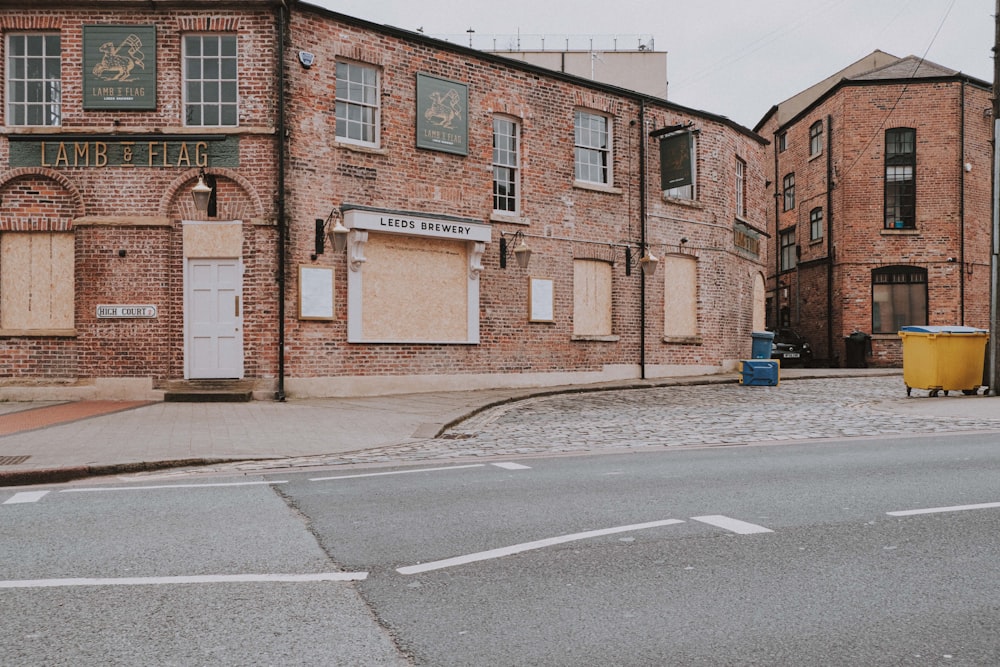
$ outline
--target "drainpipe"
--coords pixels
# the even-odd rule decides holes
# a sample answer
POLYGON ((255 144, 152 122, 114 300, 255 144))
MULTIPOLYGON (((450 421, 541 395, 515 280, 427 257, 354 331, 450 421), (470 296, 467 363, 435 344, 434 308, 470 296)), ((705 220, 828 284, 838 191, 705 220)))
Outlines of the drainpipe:
POLYGON ((961 324, 965 325, 965 191, 965 182, 966 174, 964 169, 965 149, 965 102, 966 90, 965 83, 963 80, 960 85, 960 149, 959 170, 960 174, 959 185, 960 189, 959 206, 959 297, 960 315, 959 320, 961 324))
POLYGON ((774 316, 773 327, 776 331, 781 325, 780 317, 781 311, 781 266, 780 225, 780 187, 781 180, 779 160, 779 145, 781 130, 780 126, 774 135, 773 150, 774 174, 774 191, 773 195, 774 217, 775 224, 774 229, 774 274, 775 278, 774 305, 774 316))
POLYGON ((832 115, 827 115, 827 166, 826 210, 827 244, 827 346, 829 360, 833 360, 834 348, 834 332, 833 328, 834 300, 833 294, 834 284, 834 271, 835 255, 834 250, 833 197, 834 180, 833 163, 833 119, 832 115))
POLYGON ((277 7, 278 19, 278 69, 277 76, 278 84, 277 125, 278 175, 277 225, 278 239, 277 243, 278 263, 277 273, 278 291, 278 381, 275 399, 283 402, 286 398, 284 385, 285 371, 285 319, 286 281, 285 276, 286 266, 285 255, 286 251, 285 184, 286 154, 285 101, 284 47, 287 27, 286 20, 287 5, 283 1, 277 7))
MULTIPOLYGON (((639 141, 640 155, 640 233, 641 245, 640 254, 647 252, 646 243, 646 145, 645 100, 640 98, 640 111, 639 115, 640 125, 639 141)), ((646 280, 645 272, 640 270, 640 379, 646 379, 646 280)))

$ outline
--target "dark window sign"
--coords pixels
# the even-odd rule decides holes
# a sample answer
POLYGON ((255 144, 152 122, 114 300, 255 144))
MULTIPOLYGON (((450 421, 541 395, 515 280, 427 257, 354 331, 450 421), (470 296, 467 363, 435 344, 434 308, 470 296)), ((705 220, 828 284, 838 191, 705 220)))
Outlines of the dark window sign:
POLYGON ((692 185, 693 181, 691 146, 691 132, 684 132, 664 137, 660 142, 661 172, 661 189, 665 190, 692 185))
POLYGON ((9 146, 10 167, 87 168, 117 167, 156 168, 239 167, 239 137, 231 136, 220 138, 156 136, 117 137, 73 135, 52 135, 44 137, 22 135, 11 139, 9 146))
POLYGON ((124 25, 91 25, 83 27, 83 103, 85 109, 151 110, 156 108, 156 26, 124 25))
POLYGON ((416 102, 417 106, 416 123, 416 147, 464 155, 468 155, 468 88, 465 84, 418 73, 416 81, 416 102))

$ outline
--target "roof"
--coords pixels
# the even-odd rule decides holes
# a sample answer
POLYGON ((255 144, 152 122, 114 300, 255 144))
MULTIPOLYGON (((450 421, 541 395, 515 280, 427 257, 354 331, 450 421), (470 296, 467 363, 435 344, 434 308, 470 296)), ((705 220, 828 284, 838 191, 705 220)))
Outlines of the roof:
POLYGON ((847 77, 851 81, 897 80, 904 79, 949 77, 959 75, 959 71, 947 68, 911 55, 891 63, 859 75, 847 77))

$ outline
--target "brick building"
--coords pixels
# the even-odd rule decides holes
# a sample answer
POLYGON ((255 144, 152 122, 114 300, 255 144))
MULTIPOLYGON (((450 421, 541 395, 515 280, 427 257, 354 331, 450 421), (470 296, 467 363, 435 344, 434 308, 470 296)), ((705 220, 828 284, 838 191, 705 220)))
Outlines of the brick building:
POLYGON ((243 380, 260 396, 311 396, 544 384, 713 372, 731 367, 749 352, 751 331, 764 323, 765 140, 726 118, 298 3, 259 1, 156 3, 126 1, 17 3, 0 0, 6 70, 0 189, 0 396, 124 396, 157 395, 176 381, 243 380), (191 191, 200 178, 212 191, 204 210, 195 206, 191 191))
POLYGON ((878 51, 770 110, 755 129, 773 140, 767 171, 774 195, 767 202, 772 251, 768 282, 768 325, 798 329, 812 344, 816 357, 832 364, 899 366, 903 357, 898 329, 906 325, 964 325, 989 328, 990 286, 991 91, 987 83, 914 57, 900 58, 878 51), (871 336, 869 351, 847 341, 855 330, 871 336))

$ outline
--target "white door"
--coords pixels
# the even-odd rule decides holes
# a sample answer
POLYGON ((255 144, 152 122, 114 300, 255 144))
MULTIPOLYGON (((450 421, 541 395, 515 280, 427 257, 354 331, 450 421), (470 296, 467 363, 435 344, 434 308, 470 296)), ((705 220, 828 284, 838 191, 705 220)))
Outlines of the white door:
POLYGON ((242 300, 242 262, 237 259, 188 259, 186 282, 186 377, 191 379, 242 378, 244 370, 242 300))

